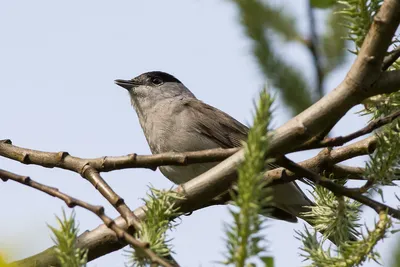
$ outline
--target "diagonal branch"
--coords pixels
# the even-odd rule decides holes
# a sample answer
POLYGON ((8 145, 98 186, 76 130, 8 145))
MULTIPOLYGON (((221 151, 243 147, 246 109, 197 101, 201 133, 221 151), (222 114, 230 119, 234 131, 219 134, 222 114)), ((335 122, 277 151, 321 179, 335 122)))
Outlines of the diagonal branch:
POLYGON ((400 210, 395 209, 388 206, 379 202, 369 198, 361 194, 357 188, 357 190, 338 185, 329 179, 322 177, 316 173, 309 170, 290 160, 283 155, 278 161, 280 165, 281 165, 290 170, 298 175, 305 177, 311 181, 316 184, 324 187, 336 194, 348 197, 374 209, 378 214, 382 211, 387 211, 389 215, 395 218, 400 219, 400 210))
POLYGON ((131 235, 124 229, 120 227, 109 217, 104 213, 104 207, 100 206, 96 206, 70 196, 61 192, 56 188, 47 186, 43 184, 37 182, 33 180, 27 176, 23 176, 12 173, 5 170, 0 169, 0 178, 4 183, 9 179, 22 184, 33 188, 48 194, 49 195, 55 197, 64 201, 69 208, 74 208, 76 205, 90 211, 98 216, 104 223, 107 227, 111 229, 115 232, 119 239, 123 239, 126 243, 132 245, 134 249, 139 251, 145 255, 153 262, 165 267, 174 267, 169 263, 160 257, 149 248, 149 244, 140 241, 136 239, 131 235))
POLYGON ((365 127, 357 131, 345 136, 340 136, 331 138, 327 138, 321 141, 318 145, 320 147, 327 147, 340 146, 354 139, 372 132, 377 129, 385 125, 390 123, 394 120, 400 116, 400 110, 382 118, 379 118, 371 122, 365 127))
POLYGON ((398 46, 392 50, 389 55, 387 55, 384 59, 382 67, 382 70, 387 70, 400 56, 400 46, 398 46))
MULTIPOLYGON (((365 180, 361 178, 363 169, 354 167, 348 167, 341 165, 335 165, 341 162, 358 156, 368 155, 374 152, 377 138, 374 135, 349 145, 335 149, 326 148, 320 151, 316 156, 298 163, 299 165, 316 173, 321 174, 325 172, 334 174, 338 177, 345 177, 349 179, 365 180)), ((272 181, 269 186, 286 183, 300 179, 304 177, 283 167, 282 167, 267 171, 264 175, 264 178, 272 181)))

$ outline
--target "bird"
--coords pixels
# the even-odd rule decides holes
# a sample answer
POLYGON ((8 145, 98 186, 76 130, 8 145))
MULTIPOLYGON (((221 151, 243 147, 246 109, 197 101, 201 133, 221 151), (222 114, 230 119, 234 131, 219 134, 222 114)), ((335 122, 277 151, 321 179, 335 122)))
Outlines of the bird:
MULTIPOLYGON (((120 79, 115 80, 116 84, 126 89, 130 96, 131 103, 137 115, 152 154, 157 154, 167 152, 185 152, 219 148, 233 148, 242 146, 242 142, 247 140, 248 128, 243 124, 224 112, 199 100, 183 83, 172 75, 161 71, 150 71, 128 80, 120 79)), ((289 222, 297 222, 301 213, 309 210, 313 203, 304 193, 294 181, 289 183, 272 186, 273 205, 269 207, 267 216, 289 222)), ((159 169, 166 178, 178 185, 186 182, 205 172, 219 163, 200 163, 183 166, 160 166, 159 169)))

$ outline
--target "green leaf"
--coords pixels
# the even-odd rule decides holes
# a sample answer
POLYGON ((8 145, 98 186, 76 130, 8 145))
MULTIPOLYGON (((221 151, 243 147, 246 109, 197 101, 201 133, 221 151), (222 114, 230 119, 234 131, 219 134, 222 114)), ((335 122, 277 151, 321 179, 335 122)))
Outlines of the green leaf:
POLYGON ((48 226, 51 230, 54 236, 52 239, 56 245, 55 250, 57 257, 60 263, 61 267, 77 267, 86 266, 88 251, 87 249, 81 249, 76 247, 76 241, 78 232, 78 228, 75 221, 75 214, 73 211, 68 219, 64 210, 62 211, 63 215, 62 218, 56 217, 60 230, 54 227, 48 226))
POLYGON ((260 258, 265 265, 263 266, 270 267, 274 267, 274 258, 272 257, 262 257, 260 258))
POLYGON ((293 114, 298 114, 313 103, 310 92, 307 89, 309 86, 305 80, 303 74, 292 66, 283 60, 275 53, 270 45, 271 41, 269 38, 268 30, 271 30, 282 33, 288 38, 292 40, 299 38, 297 33, 286 31, 287 27, 294 28, 293 24, 280 28, 279 23, 275 23, 281 19, 286 22, 280 10, 275 10, 265 4, 267 3, 254 0, 235 0, 240 10, 241 22, 245 29, 248 36, 253 42, 253 52, 264 75, 280 92, 284 103, 291 109, 293 114))
POLYGON ((382 211, 379 215, 380 219, 375 225, 375 229, 366 229, 368 234, 369 235, 363 237, 363 239, 355 241, 349 241, 342 244, 339 249, 335 250, 330 247, 326 250, 324 250, 324 242, 318 241, 315 230, 312 234, 306 227, 304 232, 296 231, 298 238, 303 242, 303 246, 301 249, 304 253, 300 255, 311 262, 310 267, 319 267, 323 266, 338 267, 348 267, 359 266, 367 260, 371 260, 378 261, 380 257, 378 253, 374 249, 375 245, 381 240, 383 239, 391 226, 391 220, 387 214, 382 211))
MULTIPOLYGON (((173 254, 171 242, 172 239, 167 239, 167 231, 176 227, 178 223, 170 220, 180 215, 182 215, 174 205, 175 201, 178 199, 183 199, 183 197, 174 191, 170 191, 158 190, 150 187, 150 191, 147 195, 147 199, 144 200, 147 210, 145 210, 146 218, 141 224, 141 228, 137 233, 135 237, 141 241, 149 244, 150 249, 156 253, 157 255, 166 259, 170 259, 171 254, 173 254)), ((147 266, 152 262, 144 255, 139 253, 135 250, 127 250, 129 263, 133 266, 147 266)))
POLYGON ((329 8, 333 6, 336 2, 336 0, 310 0, 311 6, 315 8, 329 8))
POLYGON ((324 72, 328 73, 333 70, 344 62, 347 51, 345 48, 346 44, 345 36, 347 35, 347 30, 342 24, 343 19, 344 21, 343 15, 337 12, 340 8, 340 5, 336 8, 331 10, 327 20, 327 28, 323 35, 321 39, 321 53, 324 57, 326 63, 324 67, 324 72))
POLYGON ((232 264, 239 267, 252 266, 251 259, 261 257, 266 249, 262 242, 266 238, 259 233, 263 228, 266 221, 266 217, 258 215, 263 211, 263 205, 267 204, 266 199, 269 201, 268 205, 270 206, 271 197, 270 188, 265 187, 265 181, 262 174, 265 169, 265 164, 268 147, 268 143, 267 132, 270 119, 270 111, 273 100, 265 89, 260 94, 253 125, 249 130, 247 142, 244 145, 244 160, 238 169, 238 179, 236 189, 237 194, 232 194, 232 202, 241 209, 237 210, 229 209, 235 223, 226 226, 227 246, 227 260, 223 262, 227 265, 232 264))

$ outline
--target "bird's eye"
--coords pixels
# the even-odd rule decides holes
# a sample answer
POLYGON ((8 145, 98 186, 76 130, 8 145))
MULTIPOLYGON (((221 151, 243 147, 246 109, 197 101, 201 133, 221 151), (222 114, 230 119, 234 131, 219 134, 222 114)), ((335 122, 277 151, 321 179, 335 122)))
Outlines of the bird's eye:
POLYGON ((160 85, 164 82, 160 79, 161 78, 155 77, 151 79, 151 82, 155 85, 160 85))

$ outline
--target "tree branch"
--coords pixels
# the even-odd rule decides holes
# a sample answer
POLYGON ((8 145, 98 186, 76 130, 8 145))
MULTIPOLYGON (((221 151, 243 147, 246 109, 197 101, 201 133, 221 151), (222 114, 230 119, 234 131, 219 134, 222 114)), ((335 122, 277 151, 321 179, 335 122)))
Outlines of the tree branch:
MULTIPOLYGON (((349 179, 365 180, 360 177, 362 174, 363 168, 349 167, 341 165, 335 165, 338 163, 358 156, 367 155, 373 153, 375 149, 376 141, 376 136, 372 136, 349 145, 335 149, 331 149, 327 148, 322 150, 314 157, 298 163, 301 166, 314 172, 321 174, 324 172, 332 173, 336 176, 341 177, 345 176, 349 179)), ((303 177, 283 167, 267 171, 264 175, 265 179, 273 181, 268 185, 270 186, 286 183, 300 179, 303 177)))
POLYGON ((96 206, 83 201, 72 197, 66 194, 61 192, 56 188, 47 186, 43 184, 37 182, 33 180, 27 176, 23 176, 12 173, 5 170, 0 169, 0 179, 5 182, 9 179, 19 183, 33 188, 48 194, 49 195, 57 198, 63 200, 68 207, 71 208, 78 206, 90 211, 95 214, 103 221, 106 226, 114 231, 119 239, 123 239, 128 244, 132 245, 134 249, 139 251, 145 255, 153 262, 165 267, 174 267, 164 259, 163 259, 156 254, 149 248, 149 244, 140 241, 136 239, 131 235, 124 229, 120 227, 109 217, 104 213, 104 207, 100 206, 96 206))
POLYGON ((367 197, 361 194, 358 189, 356 190, 339 185, 335 183, 329 179, 323 177, 301 166, 290 160, 283 155, 278 161, 280 165, 281 165, 290 170, 298 175, 305 177, 317 185, 323 186, 324 187, 336 194, 346 196, 374 209, 378 214, 382 211, 387 211, 389 215, 397 219, 400 219, 400 210, 395 209, 367 197))
POLYGON ((385 57, 383 62, 382 69, 384 71, 388 69, 400 56, 400 46, 397 46, 397 47, 393 49, 390 53, 390 54, 385 57))
POLYGON ((51 168, 56 167, 69 170, 78 173, 89 181, 113 206, 127 221, 129 226, 132 226, 139 230, 140 227, 140 223, 121 197, 114 192, 113 190, 100 175, 96 169, 89 165, 87 161, 79 158, 72 157, 66 152, 51 153, 21 148, 12 145, 10 140, 0 140, 0 155, 20 162, 26 164, 33 164, 51 168))
MULTIPOLYGON (((399 23, 400 17, 400 0, 385 0, 375 18, 364 41, 357 58, 343 82, 336 88, 313 105, 277 129, 271 135, 268 157, 286 154, 311 138, 329 129, 351 108, 366 98, 375 95, 384 93, 387 88, 375 86, 380 82, 385 82, 389 88, 392 84, 387 82, 387 73, 381 73, 381 68, 384 56, 399 23)), ((243 160, 243 149, 208 171, 180 186, 177 190, 184 193, 187 198, 183 201, 176 201, 177 207, 180 207, 182 212, 192 211, 200 208, 202 203, 215 197, 227 190, 235 179, 235 171, 237 167, 243 160)), ((122 244, 115 243, 115 236, 102 226, 81 236, 79 245, 89 248, 89 258, 92 259, 110 252, 123 246, 122 244)), ((45 267, 54 262, 55 255, 48 251, 25 260, 25 263, 30 264, 40 259, 45 267)), ((145 217, 144 211, 140 208, 135 211, 135 215, 141 219, 145 217)), ((117 219, 118 223, 121 227, 126 226, 123 220, 117 219)), ((392 86, 391 90, 395 90, 392 86)))
POLYGON ((158 166, 171 165, 176 165, 183 166, 196 163, 215 162, 222 161, 241 149, 239 148, 220 149, 222 148, 181 153, 171 152, 163 153, 152 155, 143 155, 131 154, 124 156, 106 156, 98 158, 81 158, 72 156, 67 152, 47 152, 18 147, 19 146, 12 145, 10 140, 0 140, 0 156, 15 160, 25 164, 34 164, 49 168, 59 168, 69 170, 80 173, 83 167, 89 165, 99 172, 106 172, 130 168, 145 168, 155 170, 158 166), (29 154, 29 158, 25 157, 29 154), (61 159, 60 154, 63 158, 61 159))
POLYGON ((330 138, 326 138, 320 142, 321 143, 317 146, 323 147, 327 147, 340 146, 354 139, 372 132, 377 129, 385 125, 390 123, 394 120, 400 116, 400 111, 397 111, 385 117, 381 118, 379 118, 371 122, 365 127, 357 131, 345 136, 341 136, 330 138))

